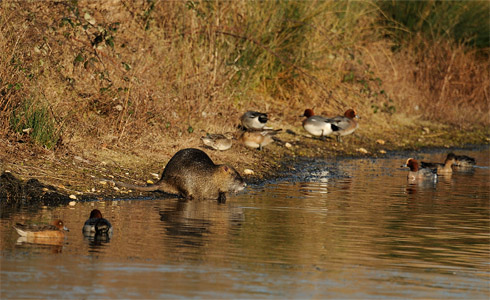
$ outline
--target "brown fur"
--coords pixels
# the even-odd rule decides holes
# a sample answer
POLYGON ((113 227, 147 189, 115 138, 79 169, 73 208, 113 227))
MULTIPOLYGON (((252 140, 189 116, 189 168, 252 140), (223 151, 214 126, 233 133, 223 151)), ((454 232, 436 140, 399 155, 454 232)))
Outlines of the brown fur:
POLYGON ((237 192, 243 189, 246 185, 237 171, 232 167, 228 165, 218 165, 214 164, 207 154, 201 150, 192 148, 188 148, 179 151, 171 158, 163 171, 161 178, 157 183, 146 186, 141 186, 128 184, 117 182, 116 184, 124 187, 142 191, 160 191, 173 194, 177 194, 189 199, 217 199, 221 202, 226 202, 226 192, 237 192))

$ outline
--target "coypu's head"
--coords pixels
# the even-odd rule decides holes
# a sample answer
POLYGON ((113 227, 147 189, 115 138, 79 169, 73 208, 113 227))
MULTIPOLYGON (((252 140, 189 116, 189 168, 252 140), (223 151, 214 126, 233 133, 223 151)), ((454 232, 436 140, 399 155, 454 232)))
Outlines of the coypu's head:
POLYGON ((224 192, 231 192, 236 193, 244 189, 246 185, 245 181, 243 179, 237 171, 232 167, 228 165, 222 165, 219 167, 219 171, 222 175, 220 179, 222 182, 221 181, 222 187, 224 192))

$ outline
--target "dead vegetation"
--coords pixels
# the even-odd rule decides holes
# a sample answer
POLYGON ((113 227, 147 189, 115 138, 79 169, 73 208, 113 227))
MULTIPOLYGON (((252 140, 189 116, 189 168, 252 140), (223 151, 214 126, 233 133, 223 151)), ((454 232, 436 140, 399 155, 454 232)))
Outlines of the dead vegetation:
MULTIPOLYGON (((397 44, 387 37, 386 29, 378 20, 383 16, 376 2, 284 1, 277 2, 221 1, 133 1, 113 0, 104 2, 82 1, 20 1, 1 1, 0 6, 0 123, 2 168, 23 172, 21 165, 34 164, 40 159, 51 159, 59 170, 76 155, 92 163, 85 167, 92 170, 102 163, 138 173, 161 166, 180 148, 200 146, 200 137, 206 133, 234 132, 241 113, 251 109, 270 113, 271 125, 303 134, 299 116, 309 106, 319 113, 334 116, 353 106, 363 118, 357 135, 343 145, 323 144, 283 133, 281 137, 295 145, 290 150, 276 145, 264 153, 257 153, 235 145, 232 152, 212 153, 213 159, 265 170, 282 157, 300 155, 325 156, 352 153, 361 146, 376 154, 380 148, 389 149, 428 145, 457 145, 488 142, 490 66, 487 51, 451 41, 429 41, 424 38, 392 51, 397 44), (437 140, 422 137, 423 127, 437 133, 437 140), (388 142, 381 147, 374 142, 380 137, 388 142)), ((82 186, 83 176, 76 183, 82 186)))

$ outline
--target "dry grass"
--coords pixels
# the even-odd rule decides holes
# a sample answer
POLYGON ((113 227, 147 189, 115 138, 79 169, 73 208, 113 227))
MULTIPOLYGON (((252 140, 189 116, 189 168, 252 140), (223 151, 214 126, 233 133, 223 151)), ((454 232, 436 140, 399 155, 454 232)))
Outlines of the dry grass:
MULTIPOLYGON (((214 133, 234 132, 241 113, 250 109, 269 112, 273 126, 302 132, 299 113, 311 106, 316 112, 332 116, 354 106, 362 117, 358 143, 370 144, 380 137, 396 142, 407 130, 425 125, 422 120, 434 120, 442 124, 456 124, 468 130, 489 125, 488 110, 489 62, 474 51, 450 42, 427 43, 423 52, 408 47, 396 53, 391 51, 392 43, 384 38, 385 29, 378 24, 380 12, 375 2, 289 1, 213 1, 209 2, 147 1, 132 2, 113 0, 102 2, 1 1, 0 6, 0 133, 6 139, 1 147, 29 151, 37 148, 40 153, 79 155, 95 161, 104 161, 135 168, 140 167, 137 156, 149 164, 161 164, 180 148, 200 146, 199 138, 207 132, 214 133), (35 123, 41 132, 51 126, 60 139, 46 144, 27 130, 31 123, 22 121, 30 118, 23 108, 28 100, 48 115, 35 123), (14 115, 24 126, 16 130, 11 123, 14 115), (18 140, 31 142, 25 147, 15 146, 18 140), (46 153, 43 147, 52 147, 46 153)), ((233 153, 213 153, 214 159, 241 164, 244 159, 251 164, 263 160, 263 155, 237 147, 233 153)), ((2 159, 9 159, 15 151, 7 150, 2 159)), ((265 156, 274 159, 273 151, 265 156)), ((348 143, 345 147, 359 147, 348 143)))

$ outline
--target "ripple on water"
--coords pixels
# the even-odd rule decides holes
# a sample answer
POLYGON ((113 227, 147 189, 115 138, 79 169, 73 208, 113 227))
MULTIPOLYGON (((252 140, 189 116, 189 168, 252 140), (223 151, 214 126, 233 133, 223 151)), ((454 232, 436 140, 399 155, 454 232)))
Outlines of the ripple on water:
POLYGON ((446 152, 414 153, 381 159, 347 159, 304 161, 294 168, 299 172, 280 181, 248 186, 245 192, 229 198, 225 206, 212 201, 181 201, 175 199, 103 201, 79 203, 74 207, 49 207, 41 209, 22 209, 2 214, 0 221, 1 245, 0 250, 2 297, 35 298, 169 298, 400 298, 442 298, 487 299, 489 292, 490 189, 489 150, 480 151, 461 151, 455 148, 455 153, 474 156, 482 167, 462 171, 458 170, 434 183, 407 184, 407 170, 400 167, 408 156, 431 161, 442 161, 446 152), (16 243, 18 237, 11 225, 19 221, 46 221, 60 217, 71 230, 61 246, 16 243), (113 238, 107 241, 84 240, 80 228, 93 208, 98 208, 114 227, 113 238))

